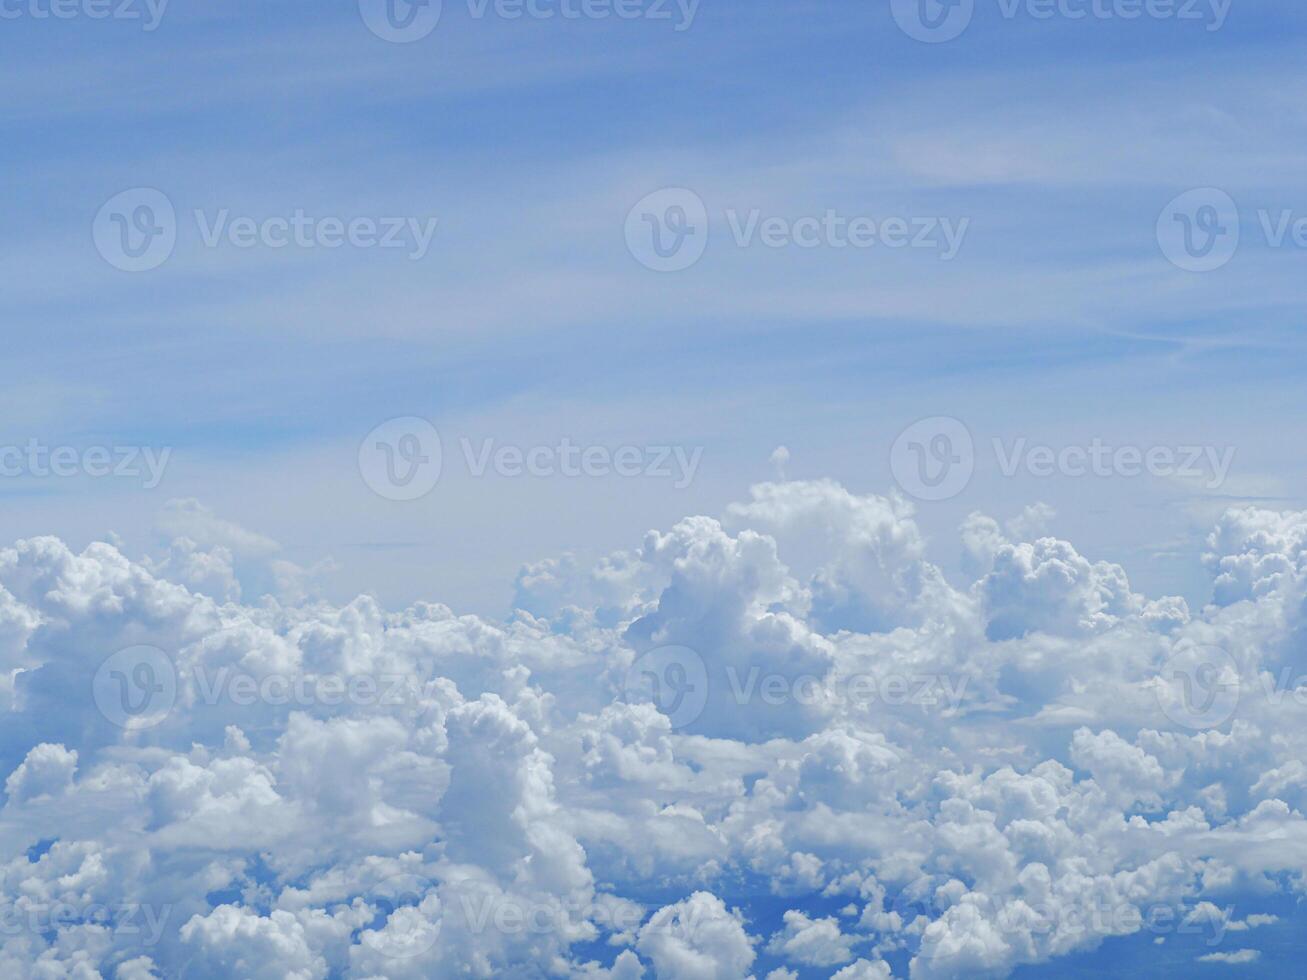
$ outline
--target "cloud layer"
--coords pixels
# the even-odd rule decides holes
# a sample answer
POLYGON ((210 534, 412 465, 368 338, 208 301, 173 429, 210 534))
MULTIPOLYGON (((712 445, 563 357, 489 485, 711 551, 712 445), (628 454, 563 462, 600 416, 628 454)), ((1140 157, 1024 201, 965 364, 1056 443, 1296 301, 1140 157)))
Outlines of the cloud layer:
POLYGON ((276 544, 185 501, 168 507, 169 549, 136 559, 103 542, 76 553, 56 538, 30 538, 0 551, 0 640, 4 783, 0 977, 416 978, 474 976, 720 978, 993 976, 1097 946, 1106 938, 1190 926, 1210 938, 1206 963, 1252 962, 1257 929, 1273 917, 1234 915, 1232 897, 1297 889, 1307 849, 1303 616, 1307 565, 1307 515, 1240 508, 1223 515, 1207 540, 1212 602, 1195 612, 1182 599, 1136 594, 1122 569, 1039 532, 1053 517, 1042 507, 1007 522, 972 514, 957 536, 973 581, 953 584, 929 561, 910 504, 817 481, 762 484, 719 517, 691 516, 588 568, 566 556, 522 569, 512 618, 496 623, 429 602, 392 612, 365 595, 342 607, 313 598, 312 573, 279 558, 276 544), (773 924, 755 909, 760 894, 783 912, 773 924))

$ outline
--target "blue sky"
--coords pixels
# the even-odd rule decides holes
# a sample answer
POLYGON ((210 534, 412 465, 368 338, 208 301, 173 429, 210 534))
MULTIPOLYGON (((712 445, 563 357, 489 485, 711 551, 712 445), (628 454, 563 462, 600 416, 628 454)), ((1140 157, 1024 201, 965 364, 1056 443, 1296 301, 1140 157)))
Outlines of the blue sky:
MULTIPOLYGON (((4 413, 14 441, 118 439, 175 448, 167 480, 157 493, 7 488, 6 532, 48 525, 85 540, 111 526, 131 541, 147 535, 161 496, 199 496, 219 512, 273 536, 300 559, 341 559, 329 587, 338 598, 369 587, 406 600, 434 553, 480 538, 459 576, 433 582, 466 607, 502 612, 512 569, 568 547, 601 551, 689 509, 715 512, 768 470, 771 449, 789 446, 792 474, 833 476, 868 492, 890 486, 886 452, 896 433, 920 416, 958 416, 984 441, 1037 427, 1055 442, 1090 431, 1119 441, 1212 439, 1238 446, 1232 495, 1297 500, 1297 465, 1277 450, 1296 424, 1302 249, 1263 247, 1249 231, 1234 262, 1211 274, 1184 273, 1164 260, 1153 232, 1157 214, 1181 190, 1210 185, 1230 191, 1252 227, 1258 208, 1304 210, 1299 4, 1235 3, 1218 29, 1207 4, 1198 20, 1006 16, 998 0, 980 3, 966 32, 951 42, 925 45, 902 34, 885 4, 704 2, 685 31, 673 20, 506 19, 448 2, 432 35, 409 45, 378 40, 352 4, 235 3, 218 10, 173 0, 152 32, 136 21, 17 17, 4 23, 6 217, 2 315, 15 377, 4 413), (362 495, 346 459, 373 424, 404 415, 430 417, 444 433, 493 431, 500 440, 533 439, 533 428, 592 441, 668 441, 706 447, 700 478, 673 496, 658 486, 586 486, 574 516, 559 514, 549 488, 446 481, 428 502, 401 512, 362 495), (937 215, 971 219, 966 243, 951 263, 917 252, 735 248, 721 215, 727 207, 783 215, 937 215), (419 263, 379 251, 204 248, 190 212, 283 215, 297 208, 340 216, 387 214, 440 219, 431 250, 419 263), (625 213, 646 192, 685 185, 707 200, 713 227, 706 257, 678 275, 651 274, 620 247, 625 213), (115 193, 142 185, 165 191, 183 217, 176 254, 152 273, 122 274, 94 252, 88 226, 115 193), (409 546, 375 564, 373 544, 409 546)), ((974 508, 1005 516, 1040 498, 1066 515, 1059 532, 1092 531, 1101 550, 1155 590, 1199 595, 1202 576, 1165 555, 1204 523, 1203 503, 1172 487, 1047 480, 1033 487, 981 475, 962 500, 921 514, 933 538, 974 508)))

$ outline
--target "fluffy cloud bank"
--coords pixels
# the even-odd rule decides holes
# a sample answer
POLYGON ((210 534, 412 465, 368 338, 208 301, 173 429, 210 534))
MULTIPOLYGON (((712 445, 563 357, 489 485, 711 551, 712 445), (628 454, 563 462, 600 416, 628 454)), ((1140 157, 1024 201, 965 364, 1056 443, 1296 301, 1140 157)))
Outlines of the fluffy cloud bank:
POLYGON ((365 595, 342 607, 311 598, 311 574, 277 558, 276 544, 184 503, 167 512, 174 536, 163 554, 132 559, 107 543, 75 553, 56 538, 32 538, 0 550, 0 761, 6 775, 0 825, 0 977, 401 978, 522 976, 644 978, 995 976, 1169 923, 1210 930, 1209 962, 1250 963, 1255 950, 1217 948, 1227 931, 1245 933, 1273 918, 1231 914, 1229 896, 1300 889, 1307 856, 1307 695, 1304 633, 1307 515, 1234 509, 1212 530, 1203 559, 1213 574, 1212 601, 1195 613, 1181 599, 1136 594, 1121 567, 1084 556, 1069 542, 1032 534, 1047 512, 1006 524, 974 514, 958 533, 974 581, 953 584, 929 561, 910 506, 900 499, 855 495, 831 482, 765 484, 719 518, 691 517, 589 567, 565 557, 523 569, 513 617, 494 623, 431 602, 392 612, 365 595), (751 906, 759 894, 782 912, 769 919, 751 906))

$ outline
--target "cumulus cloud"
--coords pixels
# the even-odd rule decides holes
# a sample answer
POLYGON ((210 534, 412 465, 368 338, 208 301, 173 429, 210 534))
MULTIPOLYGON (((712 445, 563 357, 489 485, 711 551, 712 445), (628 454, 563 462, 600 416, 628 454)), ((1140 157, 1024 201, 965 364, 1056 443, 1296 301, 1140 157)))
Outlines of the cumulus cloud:
POLYGON ((19 767, 6 779, 5 790, 10 800, 19 803, 38 797, 58 794, 71 786, 77 765, 78 754, 58 744, 43 743, 33 747, 19 767))
POLYGON ((856 938, 842 935, 838 921, 834 918, 812 919, 797 909, 784 913, 784 929, 773 937, 768 947, 768 951, 794 962, 812 966, 832 966, 848 962, 853 957, 849 949, 856 938))
POLYGON ((310 948, 303 924, 292 914, 277 909, 265 917, 240 907, 222 904, 206 916, 196 916, 183 926, 180 933, 183 943, 193 947, 198 954, 195 961, 203 975, 214 977, 241 976, 256 980, 319 980, 327 974, 327 962, 310 948))
POLYGON ((832 974, 832 980, 891 980, 892 975, 889 966, 883 961, 872 961, 860 959, 832 974))
POLYGON ((745 975, 755 957, 750 937, 746 934, 739 912, 729 911, 719 897, 705 892, 696 892, 687 899, 658 910, 641 930, 637 949, 650 959, 658 976, 683 977, 687 980, 725 980, 745 975))
POLYGON ((277 574, 277 545, 188 501, 167 508, 163 550, 134 559, 107 542, 76 550, 50 536, 0 547, 0 761, 5 766, 0 899, 0 976, 411 978, 512 975, 788 980, 815 971, 844 980, 886 980, 900 960, 913 978, 1001 975, 1170 923, 1220 942, 1237 932, 1249 949, 1212 949, 1203 963, 1251 963, 1275 916, 1245 905, 1246 897, 1299 892, 1307 853, 1303 629, 1305 516, 1244 509, 1224 515, 1206 543, 1212 598, 1193 613, 1181 599, 1141 595, 1121 567, 1047 533, 1052 513, 1037 506, 1007 522, 972 514, 959 532, 971 580, 952 581, 930 562, 911 506, 894 496, 858 495, 828 480, 765 483, 718 516, 689 516, 589 565, 565 555, 522 569, 514 613, 499 622, 428 601, 395 611, 364 595, 342 605, 308 598, 309 573, 277 574))

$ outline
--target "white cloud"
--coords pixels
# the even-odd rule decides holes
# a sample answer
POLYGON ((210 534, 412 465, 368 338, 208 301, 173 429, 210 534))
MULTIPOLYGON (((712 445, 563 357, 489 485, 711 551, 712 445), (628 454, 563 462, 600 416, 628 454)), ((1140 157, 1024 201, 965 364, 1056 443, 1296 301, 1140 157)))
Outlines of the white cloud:
POLYGON ((744 975, 756 957, 739 915, 728 910, 722 901, 710 893, 696 892, 684 901, 659 909, 641 930, 637 949, 650 959, 658 976, 682 977, 686 980, 726 980, 744 975))
POLYGON ((1270 698, 1260 681, 1294 668, 1305 614, 1297 519, 1253 510, 1227 514, 1209 544, 1217 600, 1193 614, 1134 593, 1117 567, 1091 561, 1065 541, 1009 541, 1036 512, 1007 527, 977 515, 963 529, 977 581, 955 588, 924 557, 911 509, 890 497, 857 496, 830 482, 762 485, 723 520, 693 516, 589 567, 574 558, 534 565, 517 583, 533 609, 497 623, 429 602, 391 611, 365 595, 343 605, 228 590, 220 573, 202 590, 180 550, 137 562, 103 542, 76 552, 52 537, 0 549, 0 652, 6 665, 0 748, 6 771, 0 900, 25 926, 0 938, 0 974, 122 976, 210 975, 415 979, 504 974, 527 962, 575 978, 734 978, 819 968, 845 980, 886 980, 886 954, 902 952, 914 978, 1005 973, 1168 923, 1218 938, 1276 921, 1233 897, 1295 890, 1307 852, 1304 718, 1292 692, 1270 698), (1216 729, 1187 729, 1157 694, 1160 673, 1176 652, 1222 647, 1241 683, 1237 710, 1216 729), (632 691, 628 674, 643 652, 674 645, 693 648, 704 674, 658 673, 659 692, 632 691), (760 929, 748 904, 757 895, 785 897, 781 927, 760 929), (702 711, 681 719, 670 702, 701 694, 702 711), (108 656, 142 648, 164 657, 132 664, 108 656))
POLYGON ((1197 958, 1197 962, 1217 963, 1229 965, 1240 965, 1247 964, 1257 961, 1260 957, 1260 951, 1249 949, 1242 949, 1234 952, 1218 952, 1202 955, 1197 958))
POLYGON ((784 929, 773 936, 767 948, 769 952, 797 963, 812 966, 834 966, 848 962, 852 957, 850 948, 856 937, 842 936, 838 922, 835 918, 812 919, 799 910, 789 910, 784 915, 784 929))
POLYGON ((831 980, 891 980, 892 976, 889 966, 883 961, 872 961, 860 959, 834 973, 831 980))
POLYGON ((41 796, 56 795, 71 786, 77 766, 78 752, 65 749, 64 745, 43 743, 36 746, 30 751, 22 764, 6 779, 5 790, 12 801, 23 802, 41 796))
POLYGON ((181 930, 182 941, 193 948, 197 955, 193 962, 200 975, 214 977, 238 975, 254 980, 319 980, 328 974, 325 959, 311 951, 303 924, 288 912, 276 911, 265 917, 231 905, 222 905, 206 916, 192 918, 181 930))

